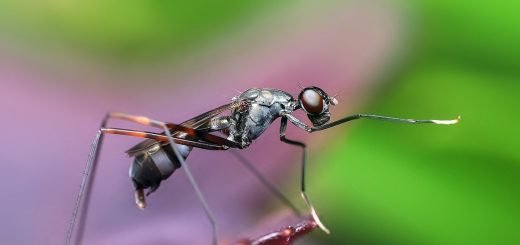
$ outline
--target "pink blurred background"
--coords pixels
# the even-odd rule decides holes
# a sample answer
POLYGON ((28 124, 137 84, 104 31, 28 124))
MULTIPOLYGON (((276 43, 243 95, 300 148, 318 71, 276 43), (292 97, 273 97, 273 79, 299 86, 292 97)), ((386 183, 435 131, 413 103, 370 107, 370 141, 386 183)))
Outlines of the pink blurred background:
MULTIPOLYGON (((351 113, 375 84, 371 82, 378 76, 401 43, 400 23, 395 10, 387 6, 346 2, 327 5, 301 4, 248 19, 232 30, 180 56, 147 65, 120 65, 77 52, 66 45, 66 41, 51 39, 51 45, 19 40, 11 35, 0 36, 0 101, 2 137, 2 177, 0 183, 3 187, 0 235, 0 244, 58 244, 63 242, 91 141, 104 114, 108 111, 120 111, 172 122, 179 122, 227 102, 241 91, 251 87, 271 87, 285 90, 295 95, 300 91, 297 83, 319 86, 332 94, 339 92, 340 105, 333 109, 334 118, 351 113)), ((123 153, 140 139, 109 135, 106 139, 100 160, 85 237, 86 244, 207 244, 210 240, 210 226, 183 172, 179 170, 149 197, 149 206, 144 212, 135 208, 128 170, 131 160, 123 153)), ((228 153, 195 150, 187 160, 217 218, 220 240, 232 241, 270 231, 256 228, 266 218, 284 208, 228 153)), ((299 150, 278 141, 278 122, 268 132, 243 153, 276 183, 285 186, 284 191, 303 207, 298 195, 298 175, 299 150)), ((312 155, 318 142, 325 143, 335 132, 308 135, 290 127, 288 135, 309 142, 312 155)), ((111 126, 146 129, 138 125, 112 122, 111 126)))

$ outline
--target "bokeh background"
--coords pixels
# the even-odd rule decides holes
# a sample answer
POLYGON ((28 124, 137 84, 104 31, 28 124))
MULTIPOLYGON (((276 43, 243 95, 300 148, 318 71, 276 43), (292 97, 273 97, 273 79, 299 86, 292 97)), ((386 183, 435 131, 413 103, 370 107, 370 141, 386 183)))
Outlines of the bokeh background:
MULTIPOLYGON (((372 121, 361 121, 309 135, 291 127, 287 135, 309 143, 308 192, 332 234, 327 236, 318 231, 300 240, 300 244, 520 244, 520 165, 518 117, 520 65, 520 4, 510 1, 463 1, 459 0, 389 1, 117 1, 5 0, 0 2, 0 49, 1 173, 0 244, 59 244, 63 242, 90 143, 105 112, 117 110, 178 123, 226 102, 249 87, 276 87, 298 95, 298 84, 319 86, 337 96, 341 104, 333 109, 333 120, 352 113, 371 113, 410 118, 451 119, 461 114, 463 121, 456 126, 406 125, 372 121)), ((85 244, 209 244, 210 227, 182 171, 177 172, 149 197, 149 208, 143 212, 135 208, 127 170, 131 161, 122 152, 140 140, 108 135, 100 160, 85 237, 85 244)), ((195 150, 189 158, 189 163, 219 222, 219 240, 231 242, 246 237, 254 237, 290 223, 282 221, 291 215, 229 153, 195 150)), ((303 208, 298 192, 300 151, 279 142, 277 122, 243 154, 303 208)), ((112 122, 111 126, 145 129, 131 124, 112 122)))

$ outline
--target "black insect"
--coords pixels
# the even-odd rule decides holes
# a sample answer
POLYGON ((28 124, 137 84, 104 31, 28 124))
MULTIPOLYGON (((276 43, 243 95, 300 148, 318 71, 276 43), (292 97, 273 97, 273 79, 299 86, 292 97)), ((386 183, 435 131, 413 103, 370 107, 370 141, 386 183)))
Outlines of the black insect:
MULTIPOLYGON (((285 133, 288 121, 294 125, 308 132, 313 132, 327 129, 354 120, 363 118, 415 124, 416 123, 453 124, 459 120, 426 120, 404 119, 375 115, 361 114, 351 115, 330 123, 329 107, 338 104, 337 100, 318 87, 305 87, 295 100, 289 93, 281 90, 266 88, 252 88, 233 98, 230 103, 219 107, 195 117, 180 124, 175 124, 154 120, 146 117, 130 115, 122 113, 108 113, 105 117, 91 147, 80 188, 73 211, 66 239, 66 244, 70 244, 74 229, 75 223, 85 191, 86 201, 82 210, 83 217, 79 225, 76 243, 81 243, 92 182, 97 162, 98 150, 101 146, 104 134, 117 134, 143 138, 147 138, 127 151, 130 156, 135 157, 130 169, 130 175, 135 191, 135 200, 138 207, 142 209, 146 207, 145 190, 147 195, 155 191, 163 180, 167 179, 178 168, 183 168, 201 203, 212 226, 212 243, 217 245, 216 224, 215 219, 185 161, 191 151, 195 147, 210 150, 227 150, 231 148, 243 149, 247 147, 265 131, 277 118, 281 118, 280 133, 280 140, 285 143, 301 147, 303 151, 301 179, 301 194, 315 222, 324 232, 330 233, 320 220, 310 200, 305 193, 305 177, 306 147, 304 143, 286 138, 285 133), (156 133, 116 128, 106 128, 109 119, 121 119, 162 129, 163 133, 156 133), (313 126, 308 125, 291 114, 298 109, 305 111, 313 126), (227 137, 211 134, 219 131, 227 137)), ((299 212, 291 202, 256 170, 253 165, 235 151, 231 151, 250 170, 283 202, 299 216, 299 212)))

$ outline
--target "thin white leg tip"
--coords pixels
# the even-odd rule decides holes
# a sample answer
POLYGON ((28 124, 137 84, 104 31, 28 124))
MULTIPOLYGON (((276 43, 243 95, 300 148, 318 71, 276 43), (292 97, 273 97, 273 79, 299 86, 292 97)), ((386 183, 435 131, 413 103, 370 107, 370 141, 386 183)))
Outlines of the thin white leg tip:
POLYGON ((314 208, 312 206, 311 210, 311 214, 314 220, 318 226, 322 231, 328 235, 329 233, 330 235, 330 230, 322 223, 317 214, 314 208))
POLYGON ((461 120, 461 116, 459 116, 455 119, 451 120, 432 120, 432 122, 436 124, 449 125, 456 124, 461 120))

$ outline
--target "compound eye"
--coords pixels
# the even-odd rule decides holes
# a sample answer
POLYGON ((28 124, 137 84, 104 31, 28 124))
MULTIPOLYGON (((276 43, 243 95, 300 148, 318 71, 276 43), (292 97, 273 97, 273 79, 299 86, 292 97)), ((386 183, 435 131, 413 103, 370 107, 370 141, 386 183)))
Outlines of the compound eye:
POLYGON ((320 94, 314 90, 312 89, 308 89, 303 92, 303 93, 301 97, 302 106, 304 107, 305 111, 306 111, 311 114, 319 114, 323 112, 324 108, 324 100, 320 94))

